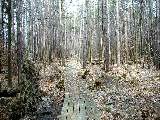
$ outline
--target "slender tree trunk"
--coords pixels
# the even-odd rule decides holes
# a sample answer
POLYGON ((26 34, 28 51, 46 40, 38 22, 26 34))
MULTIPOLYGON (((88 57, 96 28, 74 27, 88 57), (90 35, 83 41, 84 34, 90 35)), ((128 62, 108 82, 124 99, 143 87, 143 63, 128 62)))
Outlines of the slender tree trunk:
POLYGON ((83 45, 82 43, 83 47, 83 68, 86 68, 87 64, 87 52, 88 48, 87 50, 88 44, 88 19, 87 21, 88 17, 88 9, 87 11, 88 7, 88 2, 90 1, 86 0, 85 1, 85 11, 84 15, 85 13, 84 18, 84 31, 83 29, 84 34, 83 43, 82 41, 83 45))
POLYGON ((157 39, 158 43, 158 51, 159 55, 158 60, 158 65, 157 69, 160 69, 160 68, 160 0, 158 6, 159 4, 158 9, 159 7, 159 14, 158 21, 159 21, 157 25, 158 33, 157 31, 158 34, 158 38, 157 36, 158 40, 157 39))
POLYGON ((11 6, 11 0, 8 0, 7 15, 8 13, 8 27, 7 25, 8 31, 8 87, 12 88, 12 77, 11 72, 12 74, 11 60, 11 43, 12 39, 11 36, 12 22, 11 6))
MULTIPOLYGON (((102 30, 100 26, 100 22, 101 14, 100 10, 101 12, 100 7, 102 4, 103 3, 99 3, 103 1, 99 0, 98 3, 98 14, 97 18, 98 16, 97 20, 98 18, 98 23, 97 28, 98 28, 97 32, 98 40, 98 55, 99 59, 98 57, 99 61, 99 64, 102 60, 102 54, 103 50, 102 45, 102 39, 101 38, 102 30)), ((101 21, 102 21, 102 20, 101 19, 101 21)))
POLYGON ((160 1, 158 0, 156 2, 156 39, 154 40, 153 49, 153 55, 154 53, 153 59, 154 65, 155 65, 157 70, 159 70, 160 68, 160 1))
POLYGON ((2 35, 3 29, 2 25, 3 27, 3 9, 2 5, 3 7, 3 3, 4 2, 0 1, 0 74, 2 71, 2 62, 1 58, 2 60, 3 47, 4 47, 3 44, 3 40, 2 35))
POLYGON ((103 38, 102 36, 103 40, 103 41, 105 45, 103 46, 105 46, 104 57, 104 68, 107 73, 109 70, 109 23, 108 19, 109 19, 107 15, 109 14, 108 9, 108 0, 106 1, 107 0, 102 0, 102 17, 103 15, 102 20, 102 24, 103 38))
POLYGON ((90 27, 90 18, 91 20, 90 15, 91 17, 91 12, 89 8, 89 0, 88 0, 86 4, 86 6, 87 12, 86 10, 87 14, 87 60, 89 63, 90 65, 92 61, 92 36, 93 30, 89 29, 90 27))
POLYGON ((2 22, 1 26, 2 30, 1 31, 2 39, 4 42, 4 0, 2 0, 1 3, 1 15, 2 13, 1 17, 2 19, 1 24, 2 22))
POLYGON ((142 63, 144 67, 144 64, 143 51, 144 53, 143 48, 143 38, 142 34, 143 20, 143 0, 141 0, 140 3, 140 11, 139 15, 140 13, 139 24, 139 30, 140 44, 140 48, 139 46, 140 52, 140 58, 142 59, 142 63))
POLYGON ((64 0, 61 0, 59 5, 61 6, 59 6, 60 10, 60 17, 59 15, 60 19, 60 29, 61 27, 60 32, 61 30, 60 35, 61 33, 60 40, 60 53, 61 51, 60 55, 61 53, 62 66, 65 66, 65 56, 64 45, 64 41, 65 37, 64 34, 65 36, 64 31, 65 26, 64 23, 64 19, 62 18, 66 17, 64 15, 64 8, 63 10, 64 4, 64 0))
POLYGON ((18 51, 17 56, 18 71, 18 84, 21 80, 21 76, 22 68, 22 58, 23 60, 22 53, 22 30, 21 32, 22 26, 22 22, 21 24, 22 18, 22 1, 20 0, 18 2, 17 0, 18 7, 17 14, 16 18, 17 16, 17 45, 18 43, 17 48, 17 53, 18 51))
POLYGON ((120 63, 120 41, 119 28, 119 0, 117 0, 116 3, 116 18, 117 18, 116 22, 117 26, 116 30, 117 38, 117 64, 119 67, 120 63))
POLYGON ((128 50, 128 21, 126 16, 125 18, 125 53, 126 51, 125 58, 125 63, 129 62, 128 61, 128 55, 129 57, 128 50))
POLYGON ((152 43, 150 42, 154 41, 154 40, 153 36, 154 37, 153 33, 154 35, 153 24, 152 26, 153 20, 153 15, 152 17, 153 10, 152 12, 153 7, 152 9, 153 3, 153 1, 151 0, 152 1, 148 1, 149 11, 148 27, 148 35, 146 39, 148 40, 146 40, 146 44, 147 52, 146 50, 147 54, 146 52, 147 58, 147 60, 146 60, 148 68, 150 68, 151 60, 151 47, 152 43))

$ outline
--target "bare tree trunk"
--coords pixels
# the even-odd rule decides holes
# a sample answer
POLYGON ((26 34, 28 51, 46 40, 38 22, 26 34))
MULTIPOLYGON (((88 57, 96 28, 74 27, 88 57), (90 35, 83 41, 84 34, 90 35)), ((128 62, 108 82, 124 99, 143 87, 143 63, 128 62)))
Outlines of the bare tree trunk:
POLYGON ((160 1, 158 0, 156 2, 156 39, 154 40, 153 47, 153 59, 154 65, 155 65, 157 70, 159 70, 160 68, 160 1))
POLYGON ((128 20, 126 16, 125 18, 125 53, 126 51, 125 58, 125 63, 129 62, 128 61, 128 55, 129 57, 128 50, 128 20))
POLYGON ((101 30, 100 25, 101 11, 101 7, 99 6, 102 6, 102 3, 99 3, 103 1, 101 0, 99 0, 98 3, 98 14, 97 18, 98 16, 97 20, 98 18, 98 23, 97 28, 98 28, 97 32, 98 42, 98 58, 99 56, 98 60, 99 58, 99 64, 102 60, 102 55, 103 51, 102 42, 101 33, 102 35, 102 28, 101 30))
POLYGON ((90 1, 86 0, 85 1, 85 11, 84 15, 85 13, 84 18, 84 32, 83 30, 84 34, 83 43, 82 41, 83 45, 82 43, 83 49, 83 68, 86 68, 87 62, 87 56, 88 58, 87 53, 88 48, 87 50, 88 46, 88 19, 87 21, 88 17, 88 9, 87 11, 88 7, 88 2, 90 1))
POLYGON ((105 45, 103 46, 105 46, 104 57, 104 68, 107 73, 109 70, 109 23, 108 19, 109 19, 107 15, 109 14, 108 5, 108 0, 106 1, 107 0, 102 0, 102 24, 103 38, 102 36, 103 40, 103 41, 105 45))
POLYGON ((139 47, 140 51, 140 58, 142 58, 142 63, 144 67, 144 63, 143 60, 144 62, 143 53, 143 39, 142 32, 143 22, 142 24, 143 20, 143 13, 142 15, 143 9, 143 0, 141 0, 140 3, 140 12, 139 25, 139 30, 140 44, 140 49, 139 47))
POLYGON ((22 22, 21 24, 22 20, 22 2, 24 2, 20 0, 18 1, 17 2, 18 9, 17 12, 17 17, 16 15, 17 21, 17 56, 18 60, 17 58, 18 70, 18 84, 21 80, 21 76, 22 68, 22 58, 23 60, 22 53, 22 30, 21 32, 22 26, 22 22))
POLYGON ((7 12, 8 16, 8 27, 7 25, 8 31, 8 87, 12 88, 12 75, 11 72, 12 74, 11 60, 11 43, 12 39, 11 36, 12 22, 11 6, 11 0, 8 0, 7 12))
POLYGON ((3 24, 3 9, 2 5, 3 7, 3 3, 4 2, 0 1, 0 74, 2 71, 2 62, 1 58, 2 60, 3 47, 4 47, 3 44, 3 39, 2 34, 3 36, 2 32, 3 34, 3 26, 2 28, 3 24))
POLYGON ((63 10, 64 4, 64 0, 61 0, 59 4, 60 17, 59 15, 60 19, 60 29, 61 27, 60 32, 60 51, 62 63, 62 66, 66 65, 65 64, 65 54, 64 47, 64 43, 65 35, 64 37, 65 33, 64 35, 64 27, 65 29, 64 25, 65 27, 64 23, 64 19, 62 18, 66 17, 64 15, 64 8, 63 10))
POLYGON ((119 67, 120 63, 120 41, 119 28, 119 0, 117 0, 116 3, 116 18, 117 18, 116 22, 117 26, 116 30, 117 38, 117 64, 119 67))
POLYGON ((159 54, 158 61, 158 67, 156 68, 160 69, 160 68, 160 0, 158 6, 159 4, 158 9, 159 7, 159 14, 158 21, 159 21, 157 25, 158 33, 157 31, 158 34, 158 38, 157 36, 158 40, 157 39, 158 43, 158 56, 159 54))
POLYGON ((2 31, 1 29, 2 40, 4 40, 4 6, 5 8, 4 4, 4 0, 1 0, 1 15, 2 13, 1 17, 2 21, 0 22, 2 23, 1 25, 2 31))

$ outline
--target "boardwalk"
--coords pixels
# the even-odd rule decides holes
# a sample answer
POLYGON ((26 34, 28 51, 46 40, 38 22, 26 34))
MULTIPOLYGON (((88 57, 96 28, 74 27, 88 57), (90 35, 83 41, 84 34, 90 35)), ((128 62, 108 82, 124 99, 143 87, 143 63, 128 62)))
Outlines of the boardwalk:
POLYGON ((85 82, 82 81, 78 79, 78 72, 81 68, 81 67, 80 63, 75 60, 71 60, 73 61, 68 62, 66 66, 65 73, 65 97, 62 110, 61 113, 60 117, 59 115, 58 118, 60 120, 100 120, 100 112, 96 106, 96 105, 90 96, 90 94, 88 90, 87 89, 85 82))

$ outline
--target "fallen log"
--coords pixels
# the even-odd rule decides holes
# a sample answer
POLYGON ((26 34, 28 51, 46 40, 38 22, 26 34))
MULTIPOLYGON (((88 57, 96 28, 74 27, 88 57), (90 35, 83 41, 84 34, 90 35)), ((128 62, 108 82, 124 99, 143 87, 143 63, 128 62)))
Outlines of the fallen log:
POLYGON ((16 97, 19 92, 20 94, 20 90, 12 90, 6 91, 8 90, 3 90, 1 91, 0 92, 0 98, 3 97, 16 97))

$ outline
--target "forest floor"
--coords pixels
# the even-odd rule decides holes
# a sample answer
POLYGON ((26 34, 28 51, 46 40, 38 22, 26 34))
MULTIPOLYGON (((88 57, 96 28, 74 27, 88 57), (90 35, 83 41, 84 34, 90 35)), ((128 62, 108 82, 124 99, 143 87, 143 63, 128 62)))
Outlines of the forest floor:
POLYGON ((160 112, 159 114, 160 108, 160 72, 153 69, 154 68, 150 69, 143 68, 142 69, 140 65, 125 65, 120 67, 114 66, 112 68, 110 72, 106 73, 98 66, 97 65, 93 65, 88 68, 90 70, 90 74, 88 76, 88 82, 90 79, 91 83, 88 84, 93 84, 95 87, 95 83, 93 83, 93 81, 98 81, 101 83, 99 87, 95 88, 91 87, 91 91, 92 91, 94 95, 95 101, 97 101, 97 105, 103 110, 103 115, 104 120, 116 119, 119 120, 139 120, 143 119, 148 120, 156 120, 160 119, 160 112))
MULTIPOLYGON (((80 69, 78 72, 77 70, 78 74, 77 79, 86 85, 89 93, 93 100, 101 111, 102 115, 101 116, 102 119, 107 120, 117 119, 118 120, 139 120, 143 119, 150 120, 156 120, 160 119, 160 112, 159 114, 160 108, 160 71, 157 71, 153 68, 148 69, 146 68, 142 68, 142 66, 138 65, 124 65, 120 67, 114 66, 113 65, 110 71, 111 72, 106 73, 102 68, 102 66, 98 65, 88 65, 86 69, 80 69)), ((50 83, 49 81, 47 85, 45 82, 44 84, 45 80, 42 80, 41 85, 41 89, 45 90, 46 92, 50 94, 50 93, 58 99, 59 96, 64 96, 64 87, 63 83, 65 78, 62 77, 59 81, 54 81, 54 83, 50 83), (57 88, 58 85, 58 90, 57 88)), ((51 75, 55 74, 56 75, 58 70, 56 70, 58 68, 63 74, 65 68, 63 68, 58 65, 56 69, 55 69, 56 68, 50 69, 48 65, 46 73, 42 75, 50 74, 51 75), (51 73, 55 71, 53 69, 57 72, 53 73, 51 73)), ((75 64, 74 60, 69 62, 75 64)), ((50 65, 50 67, 56 66, 54 65, 50 65)), ((63 97, 59 98, 63 99, 63 97)))
MULTIPOLYGON (((86 69, 78 69, 77 74, 77 78, 81 83, 85 84, 86 87, 92 99, 96 104, 97 108, 101 111, 101 119, 104 120, 159 120, 160 118, 160 71, 156 71, 154 68, 146 69, 148 68, 143 68, 139 65, 124 65, 119 67, 113 65, 108 73, 104 72, 101 65, 91 64, 93 65, 88 65, 86 69)), ((65 93, 65 67, 61 67, 58 60, 56 62, 46 65, 42 63, 35 63, 35 67, 39 72, 39 78, 37 82, 38 86, 38 90, 40 91, 40 95, 41 99, 37 106, 36 112, 38 115, 38 120, 48 118, 53 119, 60 115, 63 105, 65 93)), ((6 104, 6 106, 2 105, 4 100, 1 99, 0 105, 5 109, 1 109, 2 115, 7 118, 4 113, 9 114, 4 110, 11 104, 6 104)), ((22 120, 27 119, 31 119, 26 115, 22 120)), ((71 61, 69 62, 75 65, 79 65, 72 61, 71 61)))

